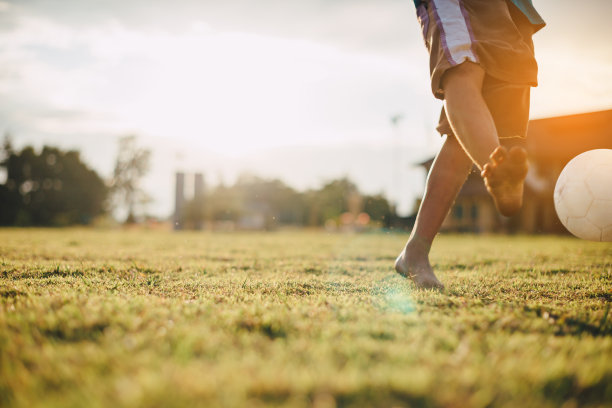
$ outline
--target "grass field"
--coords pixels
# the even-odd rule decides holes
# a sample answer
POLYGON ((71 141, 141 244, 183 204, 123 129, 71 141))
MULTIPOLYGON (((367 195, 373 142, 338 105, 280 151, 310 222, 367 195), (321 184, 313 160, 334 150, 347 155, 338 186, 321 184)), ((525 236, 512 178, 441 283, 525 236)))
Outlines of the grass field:
POLYGON ((607 315, 612 298, 612 244, 589 243, 566 237, 442 236, 435 244, 431 259, 447 288, 444 293, 419 290, 392 272, 392 263, 407 236, 396 234, 341 235, 315 232, 237 233, 230 234, 76 230, 0 230, 0 405, 19 407, 102 407, 287 406, 543 407, 612 406, 612 316, 607 315))

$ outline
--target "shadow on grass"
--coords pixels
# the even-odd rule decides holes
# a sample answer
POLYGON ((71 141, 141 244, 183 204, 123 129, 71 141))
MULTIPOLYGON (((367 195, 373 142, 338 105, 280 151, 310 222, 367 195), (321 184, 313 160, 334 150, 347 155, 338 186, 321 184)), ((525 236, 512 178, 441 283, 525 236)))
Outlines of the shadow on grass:
MULTIPOLYGON (((427 396, 398 389, 389 388, 378 386, 364 386, 350 391, 346 391, 330 392, 329 390, 313 391, 309 392, 305 397, 312 406, 359 407, 382 407, 405 406, 417 408, 427 408, 439 406, 432 397, 427 396)), ((251 397, 260 400, 267 406, 283 406, 290 403, 291 399, 296 395, 289 389, 283 389, 273 390, 267 389, 265 390, 254 390, 249 393, 251 397)))
POLYGON ((542 393, 544 398, 560 406, 566 401, 573 399, 578 403, 578 407, 593 404, 599 404, 605 401, 612 401, 612 374, 608 373, 595 383, 586 386, 582 386, 574 374, 568 374, 549 379, 542 385, 542 393))
POLYGON ((283 338, 286 338, 288 334, 287 330, 280 322, 270 321, 264 321, 256 317, 247 317, 235 323, 238 330, 243 330, 251 333, 258 332, 272 340, 283 338))
POLYGON ((40 333, 47 338, 52 340, 71 343, 85 341, 97 341, 99 337, 103 335, 104 331, 110 325, 105 322, 97 322, 95 323, 73 327, 55 326, 57 327, 40 328, 40 333))
POLYGON ((608 320, 610 306, 608 305, 605 310, 604 315, 599 322, 595 323, 582 318, 567 316, 548 311, 540 307, 532 308, 525 306, 524 310, 529 313, 534 313, 539 317, 546 319, 553 327, 553 333, 557 336, 580 336, 584 334, 590 335, 594 337, 605 336, 612 336, 612 325, 608 320))
POLYGON ((23 292, 17 290, 11 289, 0 289, 0 298, 10 299, 11 298, 15 298, 23 296, 27 296, 27 294, 23 292))

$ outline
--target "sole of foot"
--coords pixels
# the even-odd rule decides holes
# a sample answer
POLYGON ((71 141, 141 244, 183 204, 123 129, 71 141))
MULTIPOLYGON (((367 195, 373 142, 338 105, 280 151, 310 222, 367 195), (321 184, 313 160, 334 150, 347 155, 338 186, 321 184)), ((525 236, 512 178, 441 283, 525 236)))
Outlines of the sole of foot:
POLYGON ((509 150, 502 146, 498 146, 490 157, 490 161, 483 168, 481 175, 484 180, 486 188, 492 197, 499 212, 505 216, 511 216, 517 213, 520 209, 522 205, 523 195, 523 184, 528 170, 527 155, 525 149, 516 146, 509 150))
POLYGON ((423 289, 443 290, 444 286, 437 278, 428 262, 423 262, 419 264, 412 264, 405 259, 403 251, 396 259, 395 264, 395 269, 397 273, 404 277, 412 280, 417 287, 423 289))

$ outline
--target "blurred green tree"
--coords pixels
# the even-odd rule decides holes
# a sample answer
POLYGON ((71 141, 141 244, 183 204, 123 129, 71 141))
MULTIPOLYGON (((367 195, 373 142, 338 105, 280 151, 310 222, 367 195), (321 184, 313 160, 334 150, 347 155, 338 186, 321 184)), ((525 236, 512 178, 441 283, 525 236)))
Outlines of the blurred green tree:
POLYGON ((244 212, 259 212, 263 214, 265 219, 266 228, 273 228, 277 224, 301 224, 303 219, 304 207, 303 199, 300 194, 277 179, 267 180, 252 175, 246 174, 240 177, 234 187, 239 191, 245 206, 244 212))
MULTIPOLYGON (((239 190, 233 187, 228 187, 222 184, 213 189, 206 197, 206 217, 208 220, 221 221, 237 221, 241 215, 243 210, 242 200, 239 190)), ((192 220, 186 220, 188 224, 192 220)))
POLYGON ((4 225, 31 225, 58 226, 74 224, 88 224, 97 216, 104 212, 108 189, 98 174, 83 163, 77 151, 63 151, 57 148, 45 146, 39 154, 30 145, 18 152, 13 149, 8 137, 3 145, 1 166, 6 170, 6 183, 0 187, 0 222, 4 225))
POLYGON ((242 174, 233 186, 220 185, 207 192, 204 199, 200 202, 193 200, 186 202, 183 221, 188 228, 195 226, 203 210, 208 222, 223 221, 230 221, 240 225, 242 220, 245 224, 256 219, 260 228, 273 229, 278 225, 321 226, 328 220, 338 221, 343 213, 350 212, 356 215, 362 211, 368 213, 372 220, 387 226, 396 213, 383 195, 362 196, 353 182, 346 178, 330 181, 318 190, 310 190, 304 193, 298 192, 277 179, 268 180, 249 174, 242 174))
POLYGON ((128 135, 119 138, 119 149, 111 182, 110 189, 114 199, 114 204, 120 207, 124 205, 127 211, 126 223, 134 223, 136 220, 136 208, 150 202, 150 198, 140 186, 142 179, 148 172, 150 165, 150 150, 141 148, 137 146, 137 137, 134 135, 128 135))
POLYGON ((323 225, 327 220, 336 219, 343 213, 349 211, 349 198, 359 194, 357 186, 347 178, 343 178, 328 182, 319 190, 310 191, 307 193, 308 221, 308 225, 323 225))
POLYGON ((372 221, 382 223, 382 226, 389 227, 392 220, 395 215, 395 211, 387 199, 383 195, 380 194, 371 196, 370 195, 363 197, 364 206, 363 211, 369 215, 370 215, 372 221))
POLYGON ((185 225, 190 226, 197 225, 200 215, 204 213, 204 218, 208 221, 228 221, 239 222, 247 217, 254 217, 263 218, 264 228, 271 229, 280 224, 285 224, 301 225, 304 218, 304 207, 303 196, 279 180, 267 180, 248 174, 242 174, 233 186, 220 185, 210 191, 202 198, 189 201, 185 204, 185 225))

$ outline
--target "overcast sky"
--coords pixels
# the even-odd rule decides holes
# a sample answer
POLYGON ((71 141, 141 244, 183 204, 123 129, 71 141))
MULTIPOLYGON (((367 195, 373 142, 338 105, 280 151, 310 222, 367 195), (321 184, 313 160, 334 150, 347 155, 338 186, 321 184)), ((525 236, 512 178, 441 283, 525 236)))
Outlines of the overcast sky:
MULTIPOLYGON (((130 133, 140 134, 141 143, 154 150, 154 167, 145 184, 155 199, 149 211, 163 216, 172 212, 172 179, 174 170, 203 171, 212 186, 220 180, 230 182, 243 171, 282 179, 297 188, 319 187, 323 181, 348 174, 367 193, 385 192, 406 212, 422 189, 424 175, 408 166, 434 153, 440 141, 433 129, 441 106, 429 93, 428 60, 411 0, 176 0, 104 0, 0 0, 0 132, 11 131, 17 146, 46 143, 81 150, 85 160, 107 178, 111 173, 119 135, 130 133), (390 116, 400 114, 403 118, 396 130, 391 127, 390 116)), ((612 108, 612 32, 608 21, 612 11, 612 1, 588 0, 579 4, 568 0, 535 0, 535 4, 549 25, 534 37, 540 69, 540 86, 533 91, 532 118, 612 108)))

